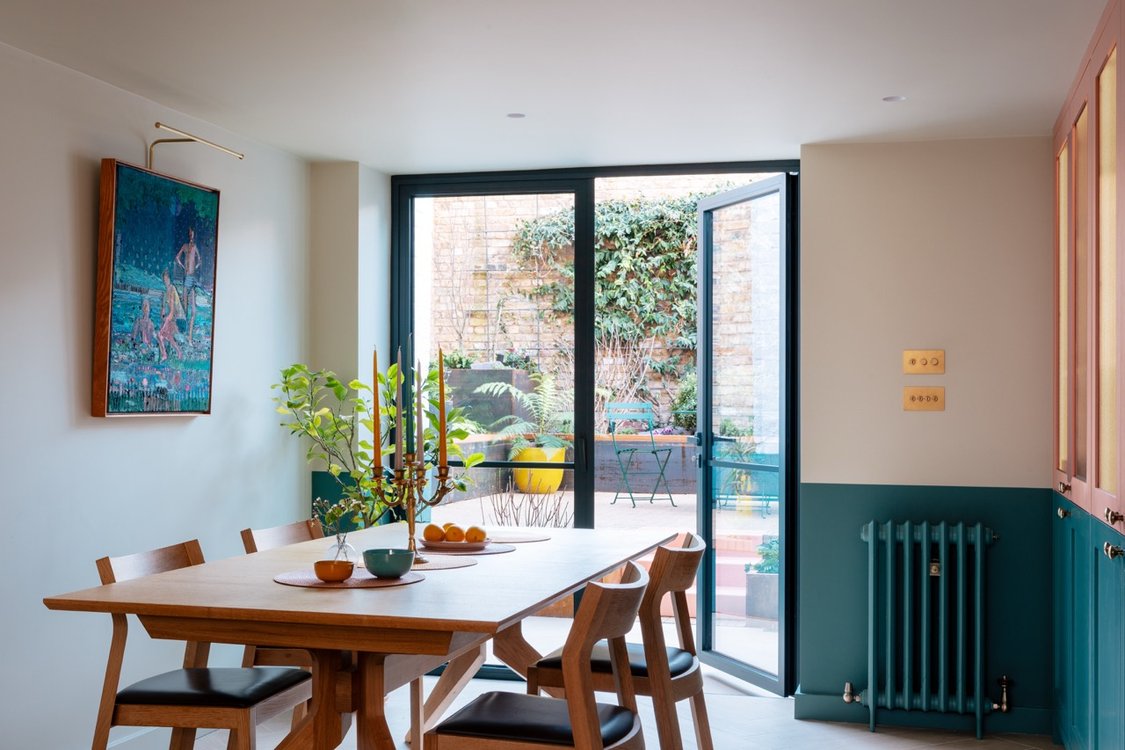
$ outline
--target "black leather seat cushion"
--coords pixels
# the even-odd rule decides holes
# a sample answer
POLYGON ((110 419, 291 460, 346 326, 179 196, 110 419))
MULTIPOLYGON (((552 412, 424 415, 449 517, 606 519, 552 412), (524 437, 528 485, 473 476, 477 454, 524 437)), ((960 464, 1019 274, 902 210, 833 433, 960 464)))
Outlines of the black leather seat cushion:
POLYGON ((127 704, 209 706, 243 708, 251 706, 275 694, 309 679, 311 675, 303 670, 288 668, 207 668, 175 670, 137 682, 118 692, 117 702, 127 704))
MULTIPOLYGON (((691 653, 678 648, 668 647, 667 652, 671 677, 686 673, 694 665, 694 658, 691 653)), ((647 665, 642 644, 626 643, 631 673, 636 677, 648 677, 647 665)), ((610 674, 612 669, 607 642, 603 641, 593 647, 591 662, 591 670, 596 673, 610 674)), ((561 651, 546 657, 538 662, 537 666, 547 669, 561 670, 562 666, 561 651)))
MULTIPOLYGON (((574 741, 566 701, 522 694, 499 692, 491 692, 482 695, 440 724, 435 731, 440 734, 511 740, 527 740, 549 744, 572 745, 574 741)), ((610 745, 623 739, 634 727, 634 714, 620 706, 597 703, 597 711, 604 745, 610 745)))

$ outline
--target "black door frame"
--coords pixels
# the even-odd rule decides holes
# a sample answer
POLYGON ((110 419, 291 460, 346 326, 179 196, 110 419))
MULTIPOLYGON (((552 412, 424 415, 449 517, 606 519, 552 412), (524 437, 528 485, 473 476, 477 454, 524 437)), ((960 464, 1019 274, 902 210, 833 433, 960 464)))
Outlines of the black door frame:
MULTIPOLYGON (((415 197, 528 193, 574 193, 575 203, 575 396, 574 527, 592 529, 595 523, 593 462, 595 361, 594 342, 594 230, 595 178, 610 177, 768 172, 787 173, 790 195, 785 214, 790 236, 783 288, 787 298, 785 318, 787 377, 783 385, 789 397, 783 400, 788 428, 783 450, 789 462, 781 477, 788 499, 783 519, 789 543, 781 548, 784 569, 793 572, 783 582, 791 633, 795 631, 798 616, 795 592, 796 572, 796 523, 798 463, 797 323, 798 199, 797 186, 798 160, 752 161, 594 167, 560 169, 404 175, 391 176, 391 251, 390 338, 392 352, 401 345, 405 362, 413 361, 414 352, 408 350, 413 323, 414 262, 412 208, 415 197)), ((795 691, 796 667, 795 638, 786 637, 781 657, 787 666, 784 694, 795 691)), ((480 467, 507 466, 508 462, 484 462, 480 467)), ((705 591, 702 576, 698 591, 705 591)), ((557 463, 544 468, 560 468, 557 463)), ((700 274, 704 274, 701 257, 700 274)))
POLYGON ((697 642, 701 661, 780 695, 790 695, 796 690, 797 560, 796 556, 799 423, 797 384, 798 244, 799 209, 798 176, 790 172, 773 179, 779 183, 782 256, 780 273, 781 339, 781 366, 779 402, 783 410, 780 421, 779 448, 779 501, 780 546, 778 675, 774 675, 714 650, 713 625, 716 600, 716 576, 712 504, 714 469, 730 462, 712 461, 714 437, 709 429, 713 422, 712 353, 713 341, 713 257, 709 251, 712 232, 711 211, 766 195, 777 188, 757 183, 706 199, 699 205, 699 315, 697 381, 699 389, 697 427, 700 446, 697 511, 699 532, 709 543, 701 568, 697 600, 697 642))

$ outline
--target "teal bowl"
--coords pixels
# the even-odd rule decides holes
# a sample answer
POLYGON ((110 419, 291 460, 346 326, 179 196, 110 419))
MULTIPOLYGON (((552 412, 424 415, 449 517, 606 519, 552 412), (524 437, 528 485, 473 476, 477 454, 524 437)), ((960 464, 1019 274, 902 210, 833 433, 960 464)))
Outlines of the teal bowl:
POLYGON ((413 565, 415 553, 407 548, 374 548, 363 551, 363 558, 366 569, 374 576, 378 578, 399 578, 409 571, 413 565))

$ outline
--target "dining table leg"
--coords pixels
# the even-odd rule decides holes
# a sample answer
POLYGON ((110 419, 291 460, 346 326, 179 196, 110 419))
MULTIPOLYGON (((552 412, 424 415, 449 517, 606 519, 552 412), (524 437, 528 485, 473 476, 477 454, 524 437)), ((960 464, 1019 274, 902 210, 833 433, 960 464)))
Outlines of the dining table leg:
POLYGON ((486 659, 486 644, 483 640, 479 645, 452 658, 446 665, 422 707, 415 708, 414 701, 421 698, 421 681, 411 682, 412 722, 406 740, 411 747, 421 749, 421 736, 438 723, 450 706, 474 676, 486 659))
POLYGON ((291 731, 278 746, 276 750, 331 750, 338 747, 351 725, 351 711, 341 711, 337 703, 337 686, 343 676, 341 652, 334 650, 310 650, 313 662, 311 707, 309 712, 291 731))
MULTIPOLYGON (((525 679, 527 678, 528 668, 543 658, 543 654, 530 644, 523 635, 522 628, 522 623, 518 621, 507 628, 496 633, 493 639, 493 654, 525 679)), ((543 687, 540 691, 547 695, 559 698, 564 697, 564 693, 561 689, 543 687)))
POLYGON ((385 676, 385 654, 360 652, 358 656, 356 688, 354 699, 357 721, 356 750, 395 750, 396 744, 393 739, 387 722, 385 710, 386 683, 385 676))

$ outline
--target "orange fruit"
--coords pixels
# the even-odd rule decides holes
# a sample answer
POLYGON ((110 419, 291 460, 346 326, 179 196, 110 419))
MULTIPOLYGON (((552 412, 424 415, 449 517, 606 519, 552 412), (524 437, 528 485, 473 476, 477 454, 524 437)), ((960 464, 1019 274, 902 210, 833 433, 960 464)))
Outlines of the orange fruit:
POLYGON ((442 527, 443 531, 448 529, 450 527, 456 525, 455 522, 447 522, 442 525, 442 527))
POLYGON ((465 542, 477 543, 484 542, 487 538, 487 532, 482 528, 478 526, 470 526, 465 532, 465 542))
POLYGON ((423 529, 423 539, 431 542, 442 541, 445 537, 445 533, 443 529, 435 524, 430 523, 423 529))
POLYGON ((465 531, 460 527, 456 525, 450 525, 445 531, 445 541, 454 542, 460 542, 465 541, 465 531))

